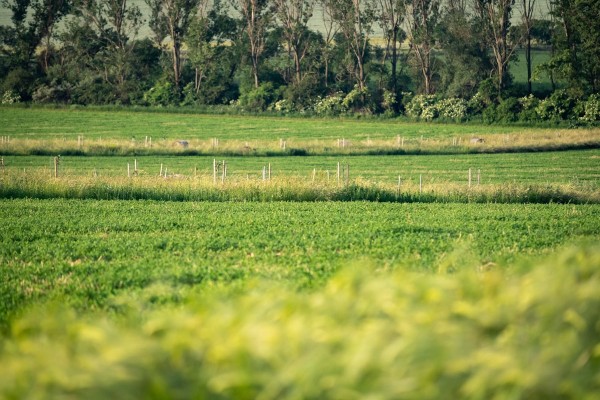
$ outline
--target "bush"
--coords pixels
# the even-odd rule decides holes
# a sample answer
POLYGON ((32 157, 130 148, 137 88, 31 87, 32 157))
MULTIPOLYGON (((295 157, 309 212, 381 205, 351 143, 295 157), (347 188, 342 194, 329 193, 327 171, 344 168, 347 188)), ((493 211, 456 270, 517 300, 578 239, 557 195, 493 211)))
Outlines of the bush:
POLYGON ((20 95, 14 91, 10 90, 9 91, 5 91, 2 95, 1 102, 1 104, 11 104, 18 103, 22 100, 21 99, 20 95))
POLYGON ((540 102, 536 108, 536 112, 541 119, 549 121, 566 120, 572 116, 575 105, 575 100, 571 98, 565 90, 556 90, 552 95, 540 102))
POLYGON ((177 96, 172 83, 166 80, 161 80, 154 86, 144 93, 143 97, 145 102, 150 105, 159 107, 172 105, 176 105, 178 102, 177 96))
POLYGON ((592 94, 583 105, 584 112, 581 118, 583 121, 590 122, 600 122, 600 94, 592 94))
POLYGON ((332 116, 340 115, 348 110, 344 107, 343 103, 345 96, 343 92, 337 92, 323 98, 317 98, 316 102, 314 105, 314 110, 317 115, 332 116))
POLYGON ((519 114, 521 110, 521 106, 518 99, 514 97, 508 97, 500 102, 496 108, 495 113, 495 118, 497 122, 513 122, 517 121, 519 114))
POLYGON ((467 102, 463 99, 457 98, 448 98, 444 99, 437 103, 436 107, 441 118, 452 120, 458 122, 462 121, 466 119, 468 115, 468 106, 467 102))
POLYGON ((434 119, 438 117, 438 111, 436 106, 437 100, 436 96, 432 95, 415 95, 412 99, 406 106, 406 115, 413 118, 418 118, 423 119, 429 121, 434 119))
POLYGON ((370 113, 371 109, 368 102, 369 100, 369 94, 366 88, 360 89, 356 84, 353 89, 345 96, 342 102, 343 108, 347 110, 351 110, 355 112, 366 112, 370 113))
POLYGON ((63 84, 40 85, 33 93, 32 98, 33 102, 38 103, 67 103, 70 101, 71 97, 72 86, 68 83, 63 84))
POLYGON ((529 96, 522 97, 518 99, 520 106, 521 110, 518 117, 518 120, 524 122, 532 122, 538 120, 538 115, 536 111, 537 106, 539 105, 539 101, 536 97, 531 94, 527 95, 529 96))
POLYGON ((486 108, 487 104, 485 99, 483 95, 478 91, 467 103, 467 111, 470 116, 482 114, 486 108))
POLYGON ((241 94, 239 101, 239 105, 244 108, 251 111, 262 111, 266 110, 268 106, 276 100, 278 96, 272 82, 265 82, 257 88, 253 88, 241 94))

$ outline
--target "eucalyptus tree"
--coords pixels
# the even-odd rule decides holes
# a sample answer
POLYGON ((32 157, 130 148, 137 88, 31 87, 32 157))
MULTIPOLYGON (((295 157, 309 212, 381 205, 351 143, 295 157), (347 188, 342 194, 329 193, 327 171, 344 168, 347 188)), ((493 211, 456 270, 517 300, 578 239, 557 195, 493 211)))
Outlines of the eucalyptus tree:
POLYGON ((134 51, 138 34, 143 22, 142 14, 138 6, 134 4, 128 4, 128 0, 79 0, 76 4, 75 14, 80 17, 80 23, 87 25, 95 32, 102 44, 102 48, 90 62, 89 67, 97 71, 98 75, 110 86, 114 89, 116 100, 128 102, 129 98, 130 84, 135 72, 133 63, 134 51))
POLYGON ((241 14, 245 34, 249 47, 252 75, 254 82, 254 87, 258 88, 260 83, 259 70, 260 69, 261 57, 266 48, 267 34, 273 22, 273 13, 268 0, 231 0, 231 5, 241 14))
POLYGON ((496 75, 496 86, 499 99, 500 98, 509 81, 509 64, 519 43, 519 40, 511 40, 509 33, 515 0, 474 0, 475 9, 482 22, 483 31, 486 37, 486 43, 489 47, 493 55, 494 67, 496 75))
POLYGON ((378 0, 379 10, 378 9, 380 25, 382 29, 385 41, 383 63, 385 64, 389 58, 391 65, 390 88, 395 94, 398 90, 397 80, 398 70, 398 51, 405 34, 402 29, 402 25, 406 16, 407 0, 378 0))
POLYGON ((433 85, 434 69, 434 63, 435 61, 433 53, 436 42, 436 33, 441 17, 441 0, 408 0, 407 25, 407 34, 411 51, 416 61, 419 72, 422 79, 422 90, 424 94, 432 94, 435 90, 433 85))
POLYGON ((272 0, 276 17, 282 30, 284 40, 288 50, 288 54, 291 54, 294 64, 294 83, 297 85, 301 82, 303 70, 302 65, 305 57, 310 46, 311 32, 308 27, 308 22, 312 16, 316 0, 272 0))
POLYGON ((525 43, 525 55, 527 74, 527 83, 528 93, 532 93, 532 52, 531 43, 535 12, 536 0, 519 0, 522 24, 525 43))
POLYGON ((22 95, 27 96, 28 87, 38 75, 35 59, 37 49, 43 46, 40 65, 43 72, 47 72, 52 51, 52 39, 55 26, 69 12, 71 4, 70 0, 1 0, 0 5, 11 13, 11 26, 0 26, 0 54, 2 54, 0 65, 0 74, 4 79, 4 84, 20 91, 22 95))
POLYGON ((164 39, 169 38, 170 42, 170 49, 174 87, 176 91, 180 90, 182 67, 182 60, 181 53, 183 42, 193 16, 197 13, 200 0, 145 0, 150 10, 150 18, 149 25, 154 34, 154 37, 158 46, 162 47, 164 39))
POLYGON ((438 39, 445 57, 440 62, 439 72, 440 76, 437 91, 442 92, 447 96, 469 98, 474 95, 482 81, 489 77, 490 72, 493 68, 491 60, 481 28, 481 21, 474 14, 471 0, 447 0, 444 5, 442 17, 440 21, 438 39))
POLYGON ((329 87, 330 64, 331 62, 334 44, 334 39, 339 30, 339 27, 335 20, 334 15, 337 4, 337 0, 318 0, 321 10, 321 14, 323 25, 323 40, 324 42, 321 51, 322 59, 324 67, 324 83, 326 88, 329 87))
POLYGON ((339 27, 339 31, 344 37, 349 53, 353 56, 355 65, 354 72, 356 85, 360 91, 364 91, 366 88, 367 75, 366 70, 366 61, 368 54, 370 36, 373 32, 373 27, 377 20, 377 0, 338 0, 332 15, 339 27))
POLYGON ((597 0, 550 0, 551 11, 557 25, 553 40, 554 54, 547 67, 558 77, 565 79, 572 91, 581 94, 588 92, 598 92, 600 87, 600 4, 597 0))
POLYGON ((192 85, 195 100, 204 103, 210 103, 215 102, 222 92, 228 85, 233 76, 231 61, 234 50, 232 45, 238 33, 239 24, 229 14, 226 6, 219 0, 200 0, 198 10, 189 27, 185 40, 188 52, 187 56, 190 64, 194 71, 194 81, 192 85))

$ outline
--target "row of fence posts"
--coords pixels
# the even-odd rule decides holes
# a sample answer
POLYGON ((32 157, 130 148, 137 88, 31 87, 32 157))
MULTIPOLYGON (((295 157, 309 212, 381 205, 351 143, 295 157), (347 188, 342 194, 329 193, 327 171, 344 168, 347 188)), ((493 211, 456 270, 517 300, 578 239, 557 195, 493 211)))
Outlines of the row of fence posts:
MULTIPOLYGON (((345 148, 350 146, 350 141, 344 138, 337 139, 337 148, 345 148)), ((397 134, 396 139, 396 143, 397 147, 404 147, 405 138, 397 134)), ((84 147, 84 135, 78 135, 77 141, 79 150, 84 147)), ((145 136, 144 147, 148 148, 152 148, 152 137, 145 136)), ((279 148, 286 151, 287 145, 287 140, 281 138, 279 141, 279 148)), ((452 146, 461 146, 462 138, 452 137, 452 146)), ((220 141, 218 138, 211 138, 211 145, 213 149, 219 147, 220 141)), ((11 142, 11 136, 0 136, 0 143, 7 144, 11 142)), ((367 146, 371 146, 373 142, 369 136, 367 139, 367 146)), ((505 143, 509 141, 510 136, 507 134, 504 138, 505 143)), ((132 138, 132 144, 135 144, 136 140, 132 138)), ((421 143, 424 139, 423 134, 421 136, 421 143)), ((246 147, 249 147, 248 142, 246 142, 246 147)), ((66 137, 62 140, 66 141, 66 137)), ((97 139, 101 141, 101 138, 97 139)))
MULTIPOLYGON (((216 185, 220 174, 221 183, 224 183, 227 176, 227 164, 225 160, 219 161, 213 158, 213 181, 216 185)), ((337 166, 337 172, 336 176, 338 186, 342 181, 347 185, 350 180, 350 168, 349 164, 342 164, 338 161, 337 166)), ((262 167, 262 181, 271 181, 271 162, 262 167)), ((60 155, 53 158, 54 166, 54 178, 59 176, 60 155)), ((167 169, 161 162, 159 176, 167 178, 167 169)), ((473 172, 471 167, 468 171, 468 187, 471 188, 473 180, 473 172)), ((137 177, 139 173, 137 159, 134 159, 133 175, 137 177)), ((478 168, 476 176, 476 184, 480 186, 481 176, 481 170, 478 168)), ((422 173, 419 176, 419 193, 422 193, 423 187, 422 173)), ((397 192, 400 193, 402 182, 402 177, 398 176, 397 192)), ((4 173, 5 167, 4 157, 0 157, 0 168, 4 173)), ((130 163, 127 163, 127 175, 129 179, 132 174, 130 163)), ((313 167, 312 176, 312 183, 316 180, 317 169, 313 167)), ((328 182, 331 176, 328 169, 326 172, 328 182)), ((97 177, 97 172, 94 168, 92 176, 97 177)), ((194 176, 197 176, 197 167, 194 167, 194 176)))

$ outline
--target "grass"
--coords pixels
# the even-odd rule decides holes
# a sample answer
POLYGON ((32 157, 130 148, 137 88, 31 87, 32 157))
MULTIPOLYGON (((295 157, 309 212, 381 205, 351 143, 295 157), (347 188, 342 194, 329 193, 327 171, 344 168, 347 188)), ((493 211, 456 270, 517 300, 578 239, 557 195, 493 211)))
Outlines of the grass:
MULTIPOLYGON (((101 311, 85 315, 57 303, 33 308, 17 319, 0 347, 0 396, 8 398, 87 398, 153 399, 194 398, 238 399, 359 399, 369 397, 403 399, 461 398, 466 399, 497 398, 594 399, 600 387, 598 378, 600 360, 598 323, 600 306, 600 254, 595 247, 567 250, 540 262, 523 264, 508 274, 491 266, 478 271, 467 268, 452 275, 381 271, 378 264, 355 263, 335 273, 321 290, 297 292, 282 284, 257 280, 235 287, 218 285, 204 292, 157 283, 140 290, 115 295, 110 301, 119 318, 101 311), (186 306, 169 306, 172 298, 177 298, 186 306)), ((460 251, 453 255, 464 260, 460 251)), ((66 277, 66 285, 74 278, 66 277)))
POLYGON ((114 155, 211 155, 226 156, 354 155, 433 154, 450 154, 539 151, 594 148, 600 147, 600 128, 574 130, 449 124, 411 123, 391 120, 311 119, 272 117, 226 116, 119 111, 115 112, 82 110, 31 108, 6 108, 0 108, 0 122, 3 127, 3 138, 0 144, 0 155, 85 155, 89 156, 114 155), (469 141, 475 137, 484 139, 483 143, 474 144, 469 141), (189 143, 185 148, 178 143, 181 139, 189 143))
MULTIPOLYGON (((171 286, 173 295, 185 289, 201 290, 220 282, 226 286, 260 277, 284 283, 292 288, 321 287, 341 265, 365 258, 374 261, 380 268, 425 271, 469 269, 493 263, 504 269, 522 257, 543 255, 569 243, 595 242, 600 236, 600 209, 598 205, 448 204, 391 204, 356 202, 291 203, 287 202, 247 203, 69 200, 21 200, 0 200, 0 216, 5 234, 0 237, 1 308, 0 321, 4 327, 30 304, 44 303, 54 299, 88 313, 98 309, 109 311, 115 296, 133 294, 155 284, 171 286)), ((158 304, 171 298, 168 291, 158 304)))
POLYGON ((560 131, 494 127, 482 132, 488 150, 451 144, 451 140, 476 134, 477 126, 405 124, 393 121, 320 120, 232 117, 163 114, 33 109, 7 113, 0 109, 0 122, 10 130, 11 142, 1 144, 4 166, 0 173, 0 222, 0 398, 263 399, 393 398, 397 399, 498 398, 592 399, 600 388, 599 314, 600 306, 600 253, 596 247, 600 236, 599 150, 521 152, 561 146, 596 146, 598 130, 560 131), (366 155, 375 148, 391 149, 398 130, 415 151, 429 150, 437 155, 366 155), (289 128, 288 142, 311 151, 312 157, 292 157, 278 148, 281 130, 289 128), (211 152, 228 163, 228 175, 224 182, 213 182, 211 152), (337 163, 350 167, 350 181, 337 183, 337 163), (325 153, 342 134, 354 145, 325 153), (54 151, 62 151, 59 178, 52 177, 54 151), (191 154, 172 145, 175 139, 189 139, 191 154), (249 140, 258 150, 241 154, 234 149, 249 140), (161 133, 150 148, 144 146, 145 135, 161 133), (262 168, 271 164, 272 180, 262 181, 262 168), (127 162, 132 172, 135 158, 139 174, 127 178, 127 162), (218 134, 221 150, 206 147, 218 134), (167 177, 158 177, 161 166, 168 170, 167 177), (467 184, 468 169, 472 170, 472 187, 467 184), (79 147, 76 136, 84 134, 84 143, 79 147), (511 147, 500 149, 510 137, 511 147))

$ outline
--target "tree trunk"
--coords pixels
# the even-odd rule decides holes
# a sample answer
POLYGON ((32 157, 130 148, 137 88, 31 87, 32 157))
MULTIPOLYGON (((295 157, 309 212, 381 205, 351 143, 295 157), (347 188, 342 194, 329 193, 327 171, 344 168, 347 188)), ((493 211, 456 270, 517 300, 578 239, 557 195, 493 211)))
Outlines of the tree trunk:
POLYGON ((173 40, 173 51, 172 49, 173 57, 173 65, 174 79, 175 89, 179 91, 180 79, 180 45, 178 41, 177 40, 173 40))
POLYGON ((532 67, 531 46, 531 36, 528 32, 527 38, 527 42, 525 51, 527 68, 527 81, 528 93, 531 94, 532 92, 532 67))

